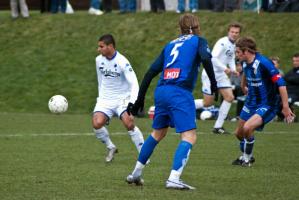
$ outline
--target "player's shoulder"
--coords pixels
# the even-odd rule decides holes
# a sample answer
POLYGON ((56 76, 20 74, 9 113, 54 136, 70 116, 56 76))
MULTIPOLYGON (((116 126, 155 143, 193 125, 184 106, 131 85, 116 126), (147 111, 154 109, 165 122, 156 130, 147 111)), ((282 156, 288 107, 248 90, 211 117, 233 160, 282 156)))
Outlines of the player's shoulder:
POLYGON ((124 55, 117 51, 117 53, 115 57, 115 60, 119 63, 128 63, 129 61, 128 60, 124 55))
POLYGON ((115 58, 115 61, 119 67, 123 69, 129 67, 131 67, 131 65, 128 59, 122 54, 118 52, 117 53, 117 54, 115 58))
POLYGON ((217 44, 221 46, 224 46, 230 44, 230 42, 227 36, 225 36, 220 38, 219 38, 216 43, 217 44))
POLYGON ((256 59, 259 60, 260 63, 265 66, 274 66, 273 62, 268 58, 265 56, 259 53, 256 53, 256 59))
POLYGON ((103 57, 100 53, 100 55, 98 55, 95 59, 96 62, 100 62, 104 60, 104 55, 103 57))
POLYGON ((198 35, 194 35, 196 36, 192 37, 200 42, 208 43, 207 42, 207 40, 203 37, 198 35))

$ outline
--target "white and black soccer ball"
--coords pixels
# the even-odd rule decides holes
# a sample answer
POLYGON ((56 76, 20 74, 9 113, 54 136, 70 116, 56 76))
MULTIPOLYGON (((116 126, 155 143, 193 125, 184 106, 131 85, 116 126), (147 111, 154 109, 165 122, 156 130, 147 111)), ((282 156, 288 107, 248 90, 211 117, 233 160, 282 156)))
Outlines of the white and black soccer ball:
POLYGON ((68 103, 67 99, 64 96, 60 95, 54 95, 56 96, 52 96, 49 100, 48 105, 49 109, 52 113, 59 114, 66 112, 68 108, 68 103))
POLYGON ((201 112, 200 115, 200 119, 202 120, 206 120, 211 118, 212 116, 212 112, 208 111, 209 110, 205 110, 201 112))

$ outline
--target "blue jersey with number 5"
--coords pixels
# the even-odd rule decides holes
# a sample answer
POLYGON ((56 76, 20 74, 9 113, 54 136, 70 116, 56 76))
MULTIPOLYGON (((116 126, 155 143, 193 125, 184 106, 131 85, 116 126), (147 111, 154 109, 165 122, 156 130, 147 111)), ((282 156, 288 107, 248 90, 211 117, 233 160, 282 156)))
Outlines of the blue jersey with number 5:
POLYGON ((156 71, 162 71, 159 82, 158 83, 158 87, 162 85, 175 85, 186 89, 190 91, 193 90, 198 76, 198 72, 200 64, 202 59, 207 59, 211 58, 210 51, 207 42, 204 38, 195 35, 189 34, 191 35, 183 35, 176 39, 168 43, 164 48, 160 55, 156 60, 151 66, 152 69, 156 71))

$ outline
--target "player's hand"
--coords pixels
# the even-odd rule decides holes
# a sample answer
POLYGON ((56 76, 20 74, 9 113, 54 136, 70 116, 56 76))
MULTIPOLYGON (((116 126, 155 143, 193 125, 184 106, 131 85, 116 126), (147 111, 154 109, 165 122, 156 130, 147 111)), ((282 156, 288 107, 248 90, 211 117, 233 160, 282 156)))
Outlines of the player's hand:
POLYGON ((130 102, 129 101, 127 108, 127 112, 130 116, 132 113, 134 108, 134 104, 130 102))
POLYGON ((282 112, 285 117, 284 121, 289 124, 293 122, 296 116, 291 110, 289 107, 283 107, 282 112))
POLYGON ((232 74, 238 77, 239 75, 240 77, 240 73, 237 71, 232 71, 232 74))
POLYGON ((130 102, 127 107, 127 111, 130 116, 131 114, 135 116, 139 113, 137 112, 143 111, 144 107, 144 102, 143 100, 139 100, 137 99, 134 104, 130 102))
POLYGON ((244 95, 247 95, 248 93, 248 87, 244 86, 246 87, 243 87, 241 88, 244 95))
POLYGON ((232 71, 228 68, 227 68, 223 71, 228 75, 230 75, 232 71))

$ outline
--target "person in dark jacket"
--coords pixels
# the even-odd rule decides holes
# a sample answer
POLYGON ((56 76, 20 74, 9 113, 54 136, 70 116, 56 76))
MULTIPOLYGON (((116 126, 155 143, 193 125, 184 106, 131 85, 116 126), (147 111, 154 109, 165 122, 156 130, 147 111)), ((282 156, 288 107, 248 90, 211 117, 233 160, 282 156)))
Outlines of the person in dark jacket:
POLYGON ((287 89, 289 96, 289 100, 291 104, 292 104, 297 101, 299 101, 299 53, 295 53, 292 58, 293 65, 293 69, 286 73, 284 77, 287 84, 287 89))

